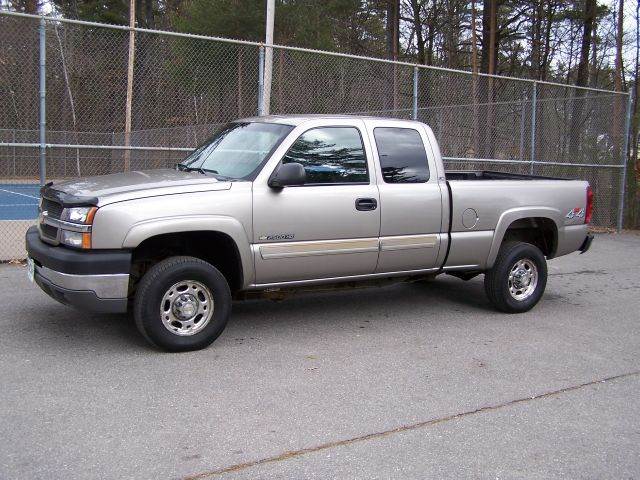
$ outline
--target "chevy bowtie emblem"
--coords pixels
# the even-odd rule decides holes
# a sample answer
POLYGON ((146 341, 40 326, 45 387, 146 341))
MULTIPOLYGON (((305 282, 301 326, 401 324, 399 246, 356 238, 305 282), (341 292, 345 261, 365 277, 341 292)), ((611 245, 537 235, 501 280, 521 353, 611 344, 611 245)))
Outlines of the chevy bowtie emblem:
POLYGON ((44 217, 48 216, 48 211, 44 210, 46 211, 42 211, 41 214, 44 217))
POLYGON ((585 212, 584 208, 576 207, 571 210, 566 214, 565 218, 569 219, 578 218, 583 218, 585 214, 585 212))

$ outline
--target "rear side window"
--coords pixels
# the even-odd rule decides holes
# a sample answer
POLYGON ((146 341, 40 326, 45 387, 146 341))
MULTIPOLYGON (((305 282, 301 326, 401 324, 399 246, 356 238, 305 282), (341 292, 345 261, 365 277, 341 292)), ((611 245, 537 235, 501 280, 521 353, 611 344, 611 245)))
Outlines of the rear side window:
POLYGON ((429 175, 427 156, 422 139, 418 131, 410 128, 396 128, 380 127, 374 129, 374 136, 379 155, 382 172, 385 183, 423 183, 428 181, 429 175))
POLYGON ((358 129, 351 127, 323 127, 312 129, 302 134, 294 143, 283 158, 282 164, 296 162, 302 164, 305 170, 307 179, 305 184, 368 183, 369 179, 366 158, 361 137, 358 129))

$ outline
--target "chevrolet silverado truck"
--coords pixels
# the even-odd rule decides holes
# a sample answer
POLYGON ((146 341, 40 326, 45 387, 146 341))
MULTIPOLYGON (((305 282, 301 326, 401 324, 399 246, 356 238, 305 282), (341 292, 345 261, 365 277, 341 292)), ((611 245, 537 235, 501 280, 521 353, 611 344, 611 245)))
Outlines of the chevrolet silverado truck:
POLYGON ((483 273, 486 295, 500 312, 527 312, 541 299, 548 279, 546 260, 589 248, 593 237, 587 232, 592 212, 592 193, 588 182, 482 171, 445 171, 437 141, 428 125, 415 121, 349 116, 267 116, 238 120, 219 127, 213 136, 173 169, 135 171, 47 184, 42 188, 38 223, 26 232, 28 275, 50 296, 64 304, 96 312, 132 312, 139 332, 152 344, 167 351, 195 350, 208 346, 223 332, 231 312, 232 301, 258 293, 275 295, 279 292, 384 280, 415 280, 446 273, 466 280, 483 273))

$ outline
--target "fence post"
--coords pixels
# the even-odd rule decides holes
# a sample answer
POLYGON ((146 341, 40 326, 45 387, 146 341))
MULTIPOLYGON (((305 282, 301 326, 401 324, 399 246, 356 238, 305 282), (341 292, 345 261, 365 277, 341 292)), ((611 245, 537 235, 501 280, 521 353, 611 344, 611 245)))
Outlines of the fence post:
POLYGON ((537 82, 533 81, 532 102, 532 115, 531 138, 531 145, 530 174, 533 175, 534 171, 535 152, 536 134, 536 121, 537 99, 537 82))
POLYGON ((525 118, 526 104, 524 96, 521 100, 521 107, 520 126, 520 130, 519 153, 519 158, 522 162, 524 160, 525 140, 525 125, 526 123, 525 118))
POLYGON ((39 177, 40 185, 44 185, 46 177, 46 25, 44 16, 41 15, 39 29, 39 141, 40 145, 39 156, 39 177))
POLYGON ((257 112, 258 116, 262 116, 264 113, 264 104, 263 100, 264 92, 264 46, 260 45, 259 50, 258 80, 258 99, 257 112))
MULTIPOLYGON (((12 150, 13 150, 13 167, 12 171, 13 173, 13 177, 17 177, 16 170, 16 147, 14 146, 12 150)), ((12 140, 15 145, 16 142, 16 130, 12 128, 12 140)))
POLYGON ((130 145, 132 125, 132 112, 133 90, 135 55, 135 43, 136 37, 134 27, 135 29, 136 14, 135 10, 136 2, 131 0, 129 12, 129 36, 128 53, 127 76, 127 83, 125 113, 124 141, 126 149, 124 151, 124 160, 123 171, 129 171, 131 166, 131 152, 128 148, 130 145))
POLYGON ((626 116, 624 132, 624 136, 622 152, 622 156, 623 168, 621 181, 619 209, 618 214, 617 229, 618 233, 622 230, 624 217, 624 208, 626 184, 627 162, 631 120, 632 94, 628 91, 628 96, 626 116))
POLYGON ((413 102, 412 119, 417 121, 418 115, 418 86, 419 72, 418 67, 414 67, 413 78, 413 102))

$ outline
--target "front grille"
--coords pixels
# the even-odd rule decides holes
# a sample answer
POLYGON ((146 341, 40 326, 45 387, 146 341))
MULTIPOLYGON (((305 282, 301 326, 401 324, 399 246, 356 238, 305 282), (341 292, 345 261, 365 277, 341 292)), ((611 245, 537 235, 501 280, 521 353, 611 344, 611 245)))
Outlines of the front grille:
POLYGON ((40 225, 41 233, 46 237, 52 239, 56 239, 58 230, 56 227, 47 224, 41 223, 40 225))
MULTIPOLYGON (((63 206, 54 200, 43 198, 41 204, 41 213, 46 212, 46 217, 58 220, 62 216, 63 206)), ((41 238, 50 242, 57 242, 58 228, 41 221, 39 226, 40 230, 41 238)))
POLYGON ((42 211, 48 211, 48 217, 58 219, 61 217, 63 208, 61 204, 50 199, 42 198, 42 211))

